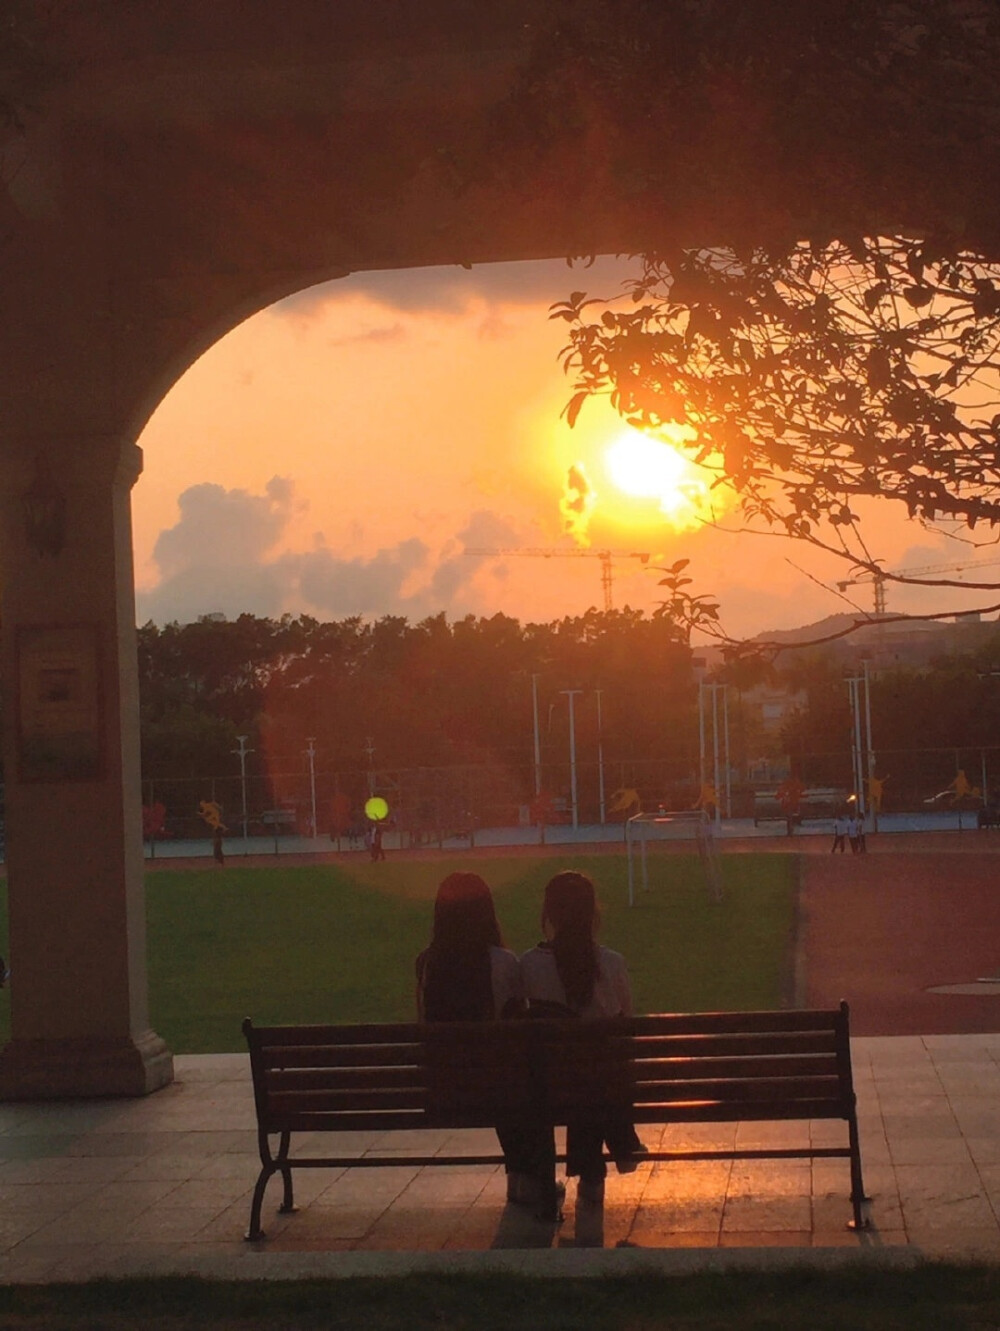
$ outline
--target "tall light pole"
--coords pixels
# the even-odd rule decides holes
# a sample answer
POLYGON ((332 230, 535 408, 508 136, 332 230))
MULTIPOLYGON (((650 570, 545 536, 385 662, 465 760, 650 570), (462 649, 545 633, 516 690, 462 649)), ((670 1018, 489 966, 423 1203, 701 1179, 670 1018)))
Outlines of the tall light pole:
POLYGON ((602 689, 595 690, 597 701, 598 778, 599 790, 599 804, 600 824, 604 825, 606 816, 603 759, 602 712, 601 700, 602 696, 602 689))
POLYGON ((574 698, 584 691, 580 689, 559 690, 568 697, 569 703, 570 762, 571 786, 572 824, 575 831, 579 825, 578 809, 575 726, 574 698))
POLYGON ((722 794, 720 788, 720 748, 718 695, 720 687, 724 689, 725 685, 712 684, 712 724, 713 746, 713 784, 715 792, 715 821, 718 825, 721 820, 721 812, 722 794))
POLYGON ((711 713, 709 719, 711 724, 712 762, 712 779, 714 794, 714 818, 717 823, 721 823, 722 807, 724 799, 727 817, 731 817, 731 768, 729 744, 728 699, 728 684, 700 681, 698 694, 699 714, 699 771, 702 797, 705 793, 708 763, 706 721, 710 701, 711 713), (719 693, 722 697, 722 720, 720 721, 719 693), (725 774, 725 789, 721 784, 725 774), (724 761, 725 773, 721 770, 724 761))
POLYGON ((872 780, 875 774, 875 756, 872 741, 869 661, 866 657, 863 662, 863 676, 865 699, 865 714, 867 761, 867 789, 868 799, 867 803, 871 808, 873 823, 873 831, 878 832, 878 811, 871 800, 872 780))
POLYGON ((317 835, 317 816, 315 770, 315 737, 307 737, 307 748, 305 752, 309 762, 311 799, 311 833, 314 840, 317 835))
POLYGON ((239 749, 231 751, 240 758, 241 793, 242 801, 242 832, 244 844, 244 854, 248 853, 248 845, 247 789, 246 784, 246 759, 248 752, 254 752, 247 749, 248 735, 236 736, 239 749))
POLYGON ((723 691, 724 739, 725 769, 725 806, 727 819, 732 819, 732 767, 730 753, 730 741, 728 695, 728 685, 724 685, 723 691))
POLYGON ((860 676, 850 676, 847 680, 851 711, 852 766, 855 789, 857 814, 863 819, 867 818, 867 803, 865 798, 864 753, 862 742, 862 702, 861 687, 864 683, 867 693, 867 672, 860 676))
POLYGON ((534 753, 534 785, 536 798, 541 792, 541 760, 540 739, 537 684, 538 675, 533 673, 531 677, 532 683, 533 727, 534 753))
POLYGON ((365 752, 368 759, 368 777, 369 797, 375 794, 375 773, 373 763, 375 749, 373 738, 369 735, 366 739, 365 752))

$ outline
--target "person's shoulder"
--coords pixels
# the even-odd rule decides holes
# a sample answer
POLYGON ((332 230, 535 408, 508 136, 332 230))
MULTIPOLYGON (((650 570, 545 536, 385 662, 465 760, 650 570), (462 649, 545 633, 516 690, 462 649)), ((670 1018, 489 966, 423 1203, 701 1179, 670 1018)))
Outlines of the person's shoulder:
POLYGON ((489 950, 491 960, 495 965, 505 967, 517 966, 519 963, 517 955, 511 950, 503 947, 495 946, 491 946, 489 950))
POLYGON ((623 968, 627 965, 623 954, 602 945, 598 947, 598 952, 600 963, 609 967, 619 967, 623 968))
POLYGON ((536 945, 521 954, 520 959, 520 963, 529 965, 538 963, 544 959, 552 956, 551 950, 540 945, 536 945))

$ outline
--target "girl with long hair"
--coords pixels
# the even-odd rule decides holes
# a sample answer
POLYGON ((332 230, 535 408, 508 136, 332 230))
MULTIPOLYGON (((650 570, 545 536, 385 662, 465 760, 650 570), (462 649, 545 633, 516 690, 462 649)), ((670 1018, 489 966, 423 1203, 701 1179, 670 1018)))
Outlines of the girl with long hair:
POLYGON ((435 900, 431 943, 417 958, 417 1012, 420 1021, 488 1020, 516 1014, 524 1007, 517 957, 504 947, 490 888, 478 874, 460 871, 447 876, 440 885, 435 900))
MULTIPOLYGON (((573 1015, 587 1021, 632 1015, 633 1005, 626 963, 621 954, 596 943, 600 915, 594 884, 587 875, 571 869, 556 874, 546 886, 541 920, 545 940, 521 957, 522 980, 529 1011, 541 1016, 573 1015)), ((578 1199, 595 1203, 603 1200, 606 1169, 602 1147, 606 1142, 620 1172, 630 1172, 636 1168, 635 1158, 645 1152, 630 1120, 615 1115, 601 1123, 567 1124, 567 1176, 579 1176, 578 1199)))
MULTIPOLYGON (((505 948, 489 887, 477 873, 457 872, 447 876, 440 885, 435 900, 431 944, 416 958, 418 1020, 428 1022, 451 1021, 486 1021, 523 1015, 526 1010, 517 955, 505 948)), ((494 1126, 505 1157, 508 1201, 531 1203, 534 1138, 532 1132, 498 1123, 494 1126)))

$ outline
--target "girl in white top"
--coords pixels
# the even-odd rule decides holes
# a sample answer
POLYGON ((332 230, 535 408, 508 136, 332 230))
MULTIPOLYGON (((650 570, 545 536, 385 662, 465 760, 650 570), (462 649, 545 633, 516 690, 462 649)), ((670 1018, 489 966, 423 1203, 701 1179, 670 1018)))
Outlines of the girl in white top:
POLYGON ((599 945, 594 948, 596 972, 589 1000, 579 1010, 571 1003, 559 971, 556 954, 550 942, 534 948, 521 957, 521 968, 523 987, 529 1002, 553 1004, 571 1008, 584 1020, 631 1015, 633 1010, 629 979, 624 958, 620 953, 599 945))
MULTIPOLYGON (((593 882, 585 874, 569 870, 558 873, 546 886, 541 923, 547 939, 521 957, 522 980, 529 1011, 574 1014, 586 1021, 632 1015, 632 998, 625 960, 619 953, 595 943, 599 914, 593 882)), ((645 1151, 630 1121, 615 1115, 602 1124, 567 1124, 567 1175, 580 1175, 579 1198, 588 1201, 602 1201, 606 1168, 602 1151, 605 1141, 621 1173, 635 1169, 635 1157, 645 1151)))

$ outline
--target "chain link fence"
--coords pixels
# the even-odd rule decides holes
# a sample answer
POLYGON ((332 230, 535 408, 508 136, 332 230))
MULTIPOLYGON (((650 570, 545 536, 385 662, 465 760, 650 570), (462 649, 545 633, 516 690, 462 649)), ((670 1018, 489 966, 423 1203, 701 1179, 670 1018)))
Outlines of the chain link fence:
MULTIPOLYGON (((697 771, 679 775, 671 760, 615 760, 577 763, 575 773, 566 762, 522 767, 479 765, 328 772, 322 768, 245 777, 232 775, 185 779, 148 779, 143 782, 143 803, 147 811, 160 807, 162 825, 156 839, 203 839, 211 834, 204 805, 216 805, 228 836, 246 835, 253 838, 317 835, 345 847, 363 842, 366 824, 364 805, 371 794, 381 795, 389 805, 389 824, 408 845, 437 844, 455 837, 474 838, 477 828, 537 825, 619 823, 639 808, 680 810, 696 807, 702 787, 697 771)), ((871 771, 882 785, 881 812, 918 813, 934 809, 996 810, 1000 804, 1000 747, 877 750, 871 771)), ((731 771, 726 808, 724 791, 719 792, 724 816, 749 819, 786 776, 794 775, 806 791, 824 792, 823 815, 853 791, 852 754, 847 749, 828 753, 803 753, 751 775, 731 771)))

